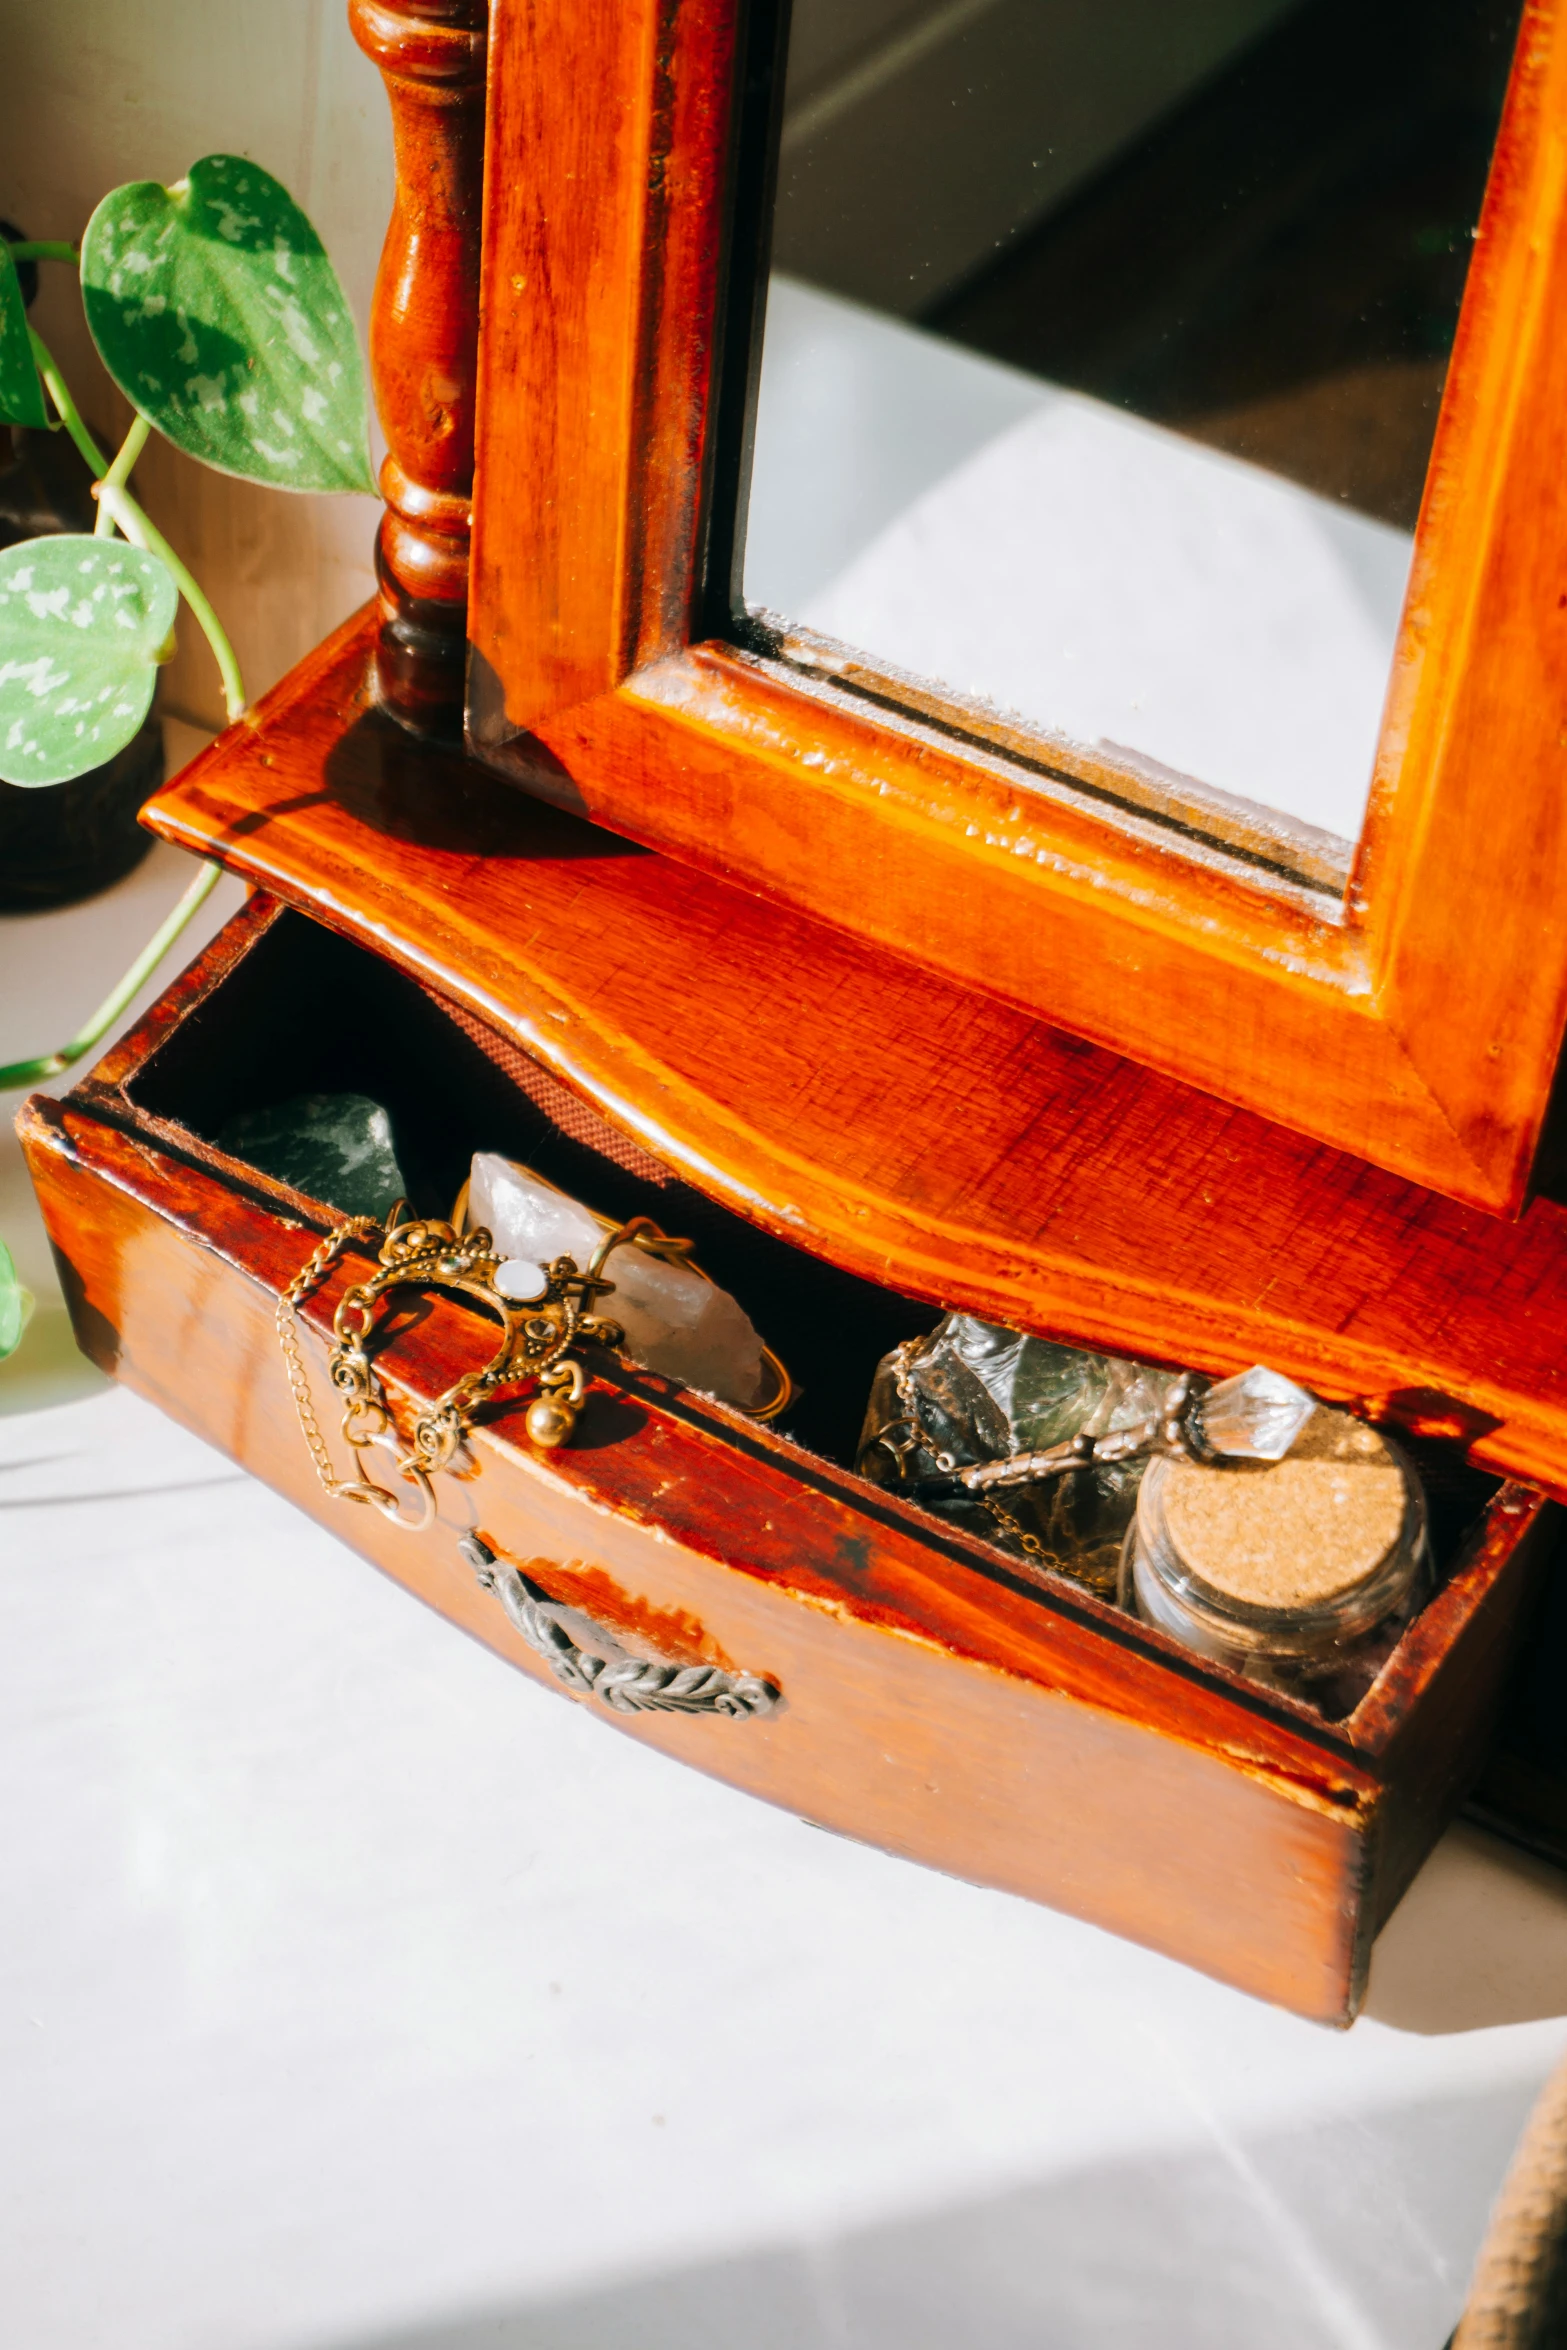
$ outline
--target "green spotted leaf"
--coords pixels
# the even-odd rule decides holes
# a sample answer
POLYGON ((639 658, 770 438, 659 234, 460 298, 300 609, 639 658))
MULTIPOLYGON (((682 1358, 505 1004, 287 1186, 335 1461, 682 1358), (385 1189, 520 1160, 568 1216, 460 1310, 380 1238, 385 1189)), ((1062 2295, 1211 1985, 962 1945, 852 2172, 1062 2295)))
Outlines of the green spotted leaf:
POLYGON ((275 179, 242 157, 205 157, 174 187, 137 182, 112 191, 94 212, 83 239, 81 273, 87 320, 107 370, 140 414, 184 452, 221 471, 286 489, 373 492, 363 371, 354 323, 335 272, 309 220, 275 179))
POLYGON ((0 423, 44 429, 50 421, 32 352, 23 297, 9 246, 0 241, 0 423))
POLYGON ((33 1305, 32 1296, 19 1282, 12 1258, 4 1243, 0 1241, 0 1361, 12 1353, 19 1344, 33 1305))
POLYGON ((40 786, 66 782, 109 759, 136 735, 150 708, 158 664, 169 646, 178 600, 174 579, 159 558, 115 539, 63 534, 0 550, 0 778, 11 785, 40 786))

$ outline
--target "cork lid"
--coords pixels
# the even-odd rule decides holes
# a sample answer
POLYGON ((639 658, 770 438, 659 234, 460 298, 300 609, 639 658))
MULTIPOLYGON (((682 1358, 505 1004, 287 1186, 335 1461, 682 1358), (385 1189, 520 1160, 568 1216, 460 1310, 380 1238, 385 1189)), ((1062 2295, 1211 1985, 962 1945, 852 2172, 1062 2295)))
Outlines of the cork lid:
POLYGON ((1340 1599, 1375 1574, 1401 1535, 1407 1503, 1406 1473, 1380 1434, 1345 1413, 1318 1409, 1283 1462, 1214 1468, 1186 1460, 1172 1463, 1159 1488, 1166 1533, 1184 1566, 1212 1590, 1243 1605, 1269 1609, 1311 1608, 1340 1599))

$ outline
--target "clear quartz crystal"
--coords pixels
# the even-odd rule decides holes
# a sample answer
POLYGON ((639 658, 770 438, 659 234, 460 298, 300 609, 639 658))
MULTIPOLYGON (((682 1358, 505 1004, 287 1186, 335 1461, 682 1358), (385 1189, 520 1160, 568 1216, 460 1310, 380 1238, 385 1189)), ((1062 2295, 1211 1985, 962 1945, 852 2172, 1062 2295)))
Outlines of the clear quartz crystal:
MULTIPOLYGON (((628 1244, 614 1251, 603 1271, 614 1284, 595 1309, 624 1327, 627 1353, 642 1366, 744 1409, 763 1401, 770 1379, 758 1334, 735 1298, 693 1271, 628 1244)), ((503 1263, 497 1281, 502 1292, 520 1299, 539 1294, 542 1266, 566 1254, 584 1271, 603 1237, 603 1228, 586 1208, 519 1165, 493 1153, 479 1153, 472 1160, 468 1223, 489 1228, 503 1263)))
MULTIPOLYGON (((948 1315, 900 1361, 918 1429, 909 1428, 909 1407, 899 1390, 899 1356, 885 1357, 873 1385, 857 1463, 863 1475, 896 1488, 956 1466, 1046 1449, 1079 1435, 1098 1437, 1160 1417, 1179 1374, 1115 1357, 1062 1346, 959 1314, 948 1315)), ((1061 1474, 988 1501, 960 1493, 934 1500, 928 1505, 997 1543, 1110 1592, 1117 1580, 1122 1539, 1132 1516, 1145 1461, 1136 1458, 1061 1474)))
POLYGON ((1213 1385, 1200 1399, 1198 1412, 1201 1434, 1212 1452, 1230 1458, 1272 1462, 1284 1460, 1316 1409, 1315 1399, 1280 1373, 1258 1366, 1213 1385))

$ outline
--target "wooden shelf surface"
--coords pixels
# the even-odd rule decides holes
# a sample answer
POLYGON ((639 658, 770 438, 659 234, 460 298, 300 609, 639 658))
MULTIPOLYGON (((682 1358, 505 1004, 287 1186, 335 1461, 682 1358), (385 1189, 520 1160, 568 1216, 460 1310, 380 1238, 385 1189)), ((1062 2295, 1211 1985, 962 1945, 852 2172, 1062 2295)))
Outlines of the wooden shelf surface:
POLYGON ((1416 1431, 1460 1437, 1475 1460, 1567 1495, 1567 1212, 1540 1198, 1514 1223, 1464 1207, 969 992, 842 931, 633 844, 526 795, 460 753, 423 746, 371 705, 372 622, 366 614, 345 627, 156 797, 146 818, 163 837, 208 856, 408 969, 506 1035, 701 1188, 802 1247, 913 1296, 1094 1345, 1223 1372, 1260 1360, 1416 1431))

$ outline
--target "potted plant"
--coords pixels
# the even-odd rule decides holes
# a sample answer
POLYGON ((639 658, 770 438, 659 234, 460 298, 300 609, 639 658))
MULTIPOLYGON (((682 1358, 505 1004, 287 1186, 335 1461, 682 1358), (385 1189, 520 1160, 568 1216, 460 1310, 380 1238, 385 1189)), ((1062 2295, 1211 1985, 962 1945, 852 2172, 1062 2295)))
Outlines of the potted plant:
MULTIPOLYGON (((103 198, 79 245, 0 239, 0 425, 67 432, 92 474, 95 528, 26 539, 0 550, 0 781, 29 791, 58 788, 116 758, 144 727, 182 602, 216 655, 229 722, 242 716, 247 700, 235 653, 204 591, 131 494, 130 475, 153 430, 201 464, 285 491, 374 493, 364 375, 354 322, 336 273, 311 223, 277 180, 244 157, 209 155, 173 186, 131 182, 103 198), (86 321, 105 368, 134 411, 130 428, 112 456, 98 446, 53 356, 29 324, 17 267, 52 262, 79 270, 86 321)), ((0 1092, 59 1076, 98 1044, 209 896, 222 868, 206 861, 175 908, 103 1003, 64 1046, 0 1069, 0 1092)), ((0 1244, 0 1357, 19 1343, 26 1311, 9 1256, 0 1244)))
MULTIPOLYGON (((140 808, 164 778, 162 727, 155 712, 119 754, 64 785, 40 792, 0 783, 0 914, 51 910, 95 896, 129 873, 152 849, 152 836, 138 821, 140 808)), ((0 424, 0 548, 49 533, 92 533, 96 518, 92 475, 66 431, 0 424)), ((21 252, 16 271, 29 311, 38 292, 39 266, 24 230, 0 219, 0 239, 21 252)))

